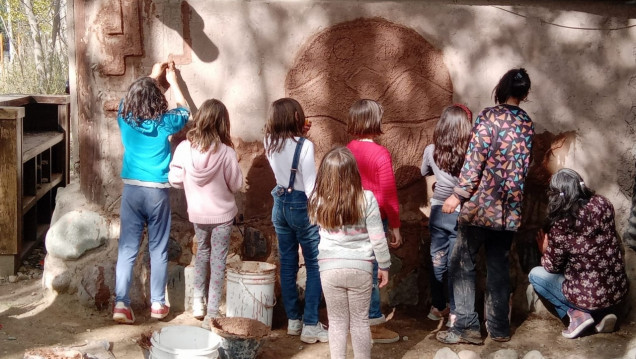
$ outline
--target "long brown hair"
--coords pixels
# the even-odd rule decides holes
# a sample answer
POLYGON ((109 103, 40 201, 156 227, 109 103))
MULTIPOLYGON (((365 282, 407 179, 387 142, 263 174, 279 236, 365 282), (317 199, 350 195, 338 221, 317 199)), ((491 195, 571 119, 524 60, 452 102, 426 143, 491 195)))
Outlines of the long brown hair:
POLYGON ((201 106, 193 118, 194 126, 187 133, 186 137, 191 142, 192 146, 202 152, 207 151, 212 145, 212 152, 216 151, 220 142, 230 147, 234 147, 230 135, 230 125, 229 114, 225 105, 220 101, 216 99, 207 99, 201 106))
POLYGON ((122 112, 121 114, 126 122, 132 125, 138 125, 147 120, 158 120, 159 116, 166 112, 168 108, 167 100, 159 88, 156 81, 152 78, 148 77, 141 77, 133 82, 129 87, 128 91, 124 98, 122 112))
POLYGON ((347 123, 347 132, 355 138, 369 138, 378 136, 382 134, 381 125, 381 121, 383 114, 383 108, 378 102, 368 99, 362 99, 357 101, 351 106, 347 123))
POLYGON ((295 141, 295 137, 304 135, 302 133, 305 120, 304 112, 300 104, 295 99, 289 98, 283 98, 274 101, 270 107, 267 122, 265 126, 266 148, 267 154, 270 155, 276 152, 280 152, 283 148, 286 139, 291 139, 295 141))
POLYGON ((454 176, 459 176, 464 161, 466 149, 471 136, 471 124, 470 111, 462 106, 456 105, 450 105, 444 109, 434 131, 433 138, 433 142, 435 146, 433 157, 436 164, 440 169, 454 176))
POLYGON ((357 225, 364 217, 365 198, 360 176, 355 158, 349 149, 345 147, 335 147, 324 156, 318 171, 315 188, 308 201, 308 210, 311 221, 326 229, 334 229, 348 225, 357 225))

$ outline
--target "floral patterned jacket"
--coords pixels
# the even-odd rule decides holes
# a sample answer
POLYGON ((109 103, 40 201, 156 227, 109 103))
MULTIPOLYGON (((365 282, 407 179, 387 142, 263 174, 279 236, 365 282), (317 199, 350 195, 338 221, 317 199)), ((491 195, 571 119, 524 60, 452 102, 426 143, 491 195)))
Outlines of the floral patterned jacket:
POLYGON ((516 231, 521 223, 521 209, 523 200, 524 184, 530 161, 532 142, 534 134, 534 124, 525 111, 516 106, 503 104, 484 109, 476 119, 459 179, 459 185, 453 190, 463 203, 459 219, 460 224, 473 225, 495 230, 516 231))
POLYGON ((614 209, 609 200, 602 196, 594 195, 584 207, 580 208, 574 226, 568 226, 568 219, 562 219, 553 224, 548 233, 548 246, 541 259, 542 266, 550 273, 564 273, 565 279, 562 285, 562 290, 567 300, 581 309, 594 310, 606 308, 621 302, 627 294, 629 286, 625 268, 621 244, 617 235, 614 220, 614 209))

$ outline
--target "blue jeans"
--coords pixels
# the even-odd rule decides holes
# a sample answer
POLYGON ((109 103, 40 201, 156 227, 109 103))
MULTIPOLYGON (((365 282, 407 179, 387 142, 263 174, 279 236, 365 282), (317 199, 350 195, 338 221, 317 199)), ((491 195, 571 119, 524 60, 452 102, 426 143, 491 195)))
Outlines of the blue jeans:
POLYGON ((475 296, 476 258, 481 245, 485 246, 487 270, 486 287, 488 294, 488 300, 486 304, 486 313, 488 329, 492 337, 506 337, 510 335, 509 308, 510 285, 509 280, 509 253, 514 233, 510 231, 500 231, 479 227, 459 224, 455 248, 451 256, 451 277, 454 293, 456 321, 452 330, 460 334, 467 330, 480 332, 480 325, 478 315, 475 310, 475 296))
MULTIPOLYGON (((378 279, 378 271, 379 267, 377 262, 374 258, 373 263, 373 269, 372 280, 371 297, 369 311, 369 319, 374 319, 383 318, 383 315, 381 311, 381 299, 379 286, 378 279)), ((388 219, 384 219, 382 220, 385 233, 388 235, 388 219)), ((375 325, 374 323, 370 325, 375 325)))
POLYGON ((152 188, 125 184, 122 195, 120 213, 120 233, 116 271, 116 301, 120 301, 130 306, 129 290, 134 266, 136 260, 145 224, 148 228, 148 242, 150 258, 150 267, 151 271, 150 278, 151 302, 165 303, 165 292, 167 273, 168 251, 168 245, 171 223, 171 213, 168 188, 152 188))
POLYGON ((305 325, 316 325, 318 321, 318 308, 321 300, 322 292, 317 256, 318 252, 318 246, 320 239, 317 226, 310 224, 307 209, 307 198, 304 192, 295 190, 290 193, 283 186, 276 186, 271 193, 274 199, 272 214, 272 220, 278 239, 278 247, 280 259, 280 274, 283 303, 288 319, 296 320, 302 318, 305 325), (300 313, 298 294, 296 283, 299 261, 298 250, 299 244, 302 249, 307 275, 304 313, 300 313))
POLYGON ((454 314, 455 307, 452 282, 449 277, 450 269, 450 260, 457 236, 457 220, 460 212, 455 212, 448 214, 442 212, 442 205, 433 205, 431 209, 429 225, 431 241, 430 248, 430 252, 432 267, 430 274, 432 305, 440 311, 445 310, 447 297, 450 304, 450 309, 454 314), (445 274, 448 282, 447 285, 448 293, 444 294, 444 278, 445 274))
POLYGON ((568 309, 580 309, 566 299, 562 291, 562 285, 565 280, 565 278, 563 274, 547 272, 542 266, 537 266, 531 270, 528 276, 529 280, 537 294, 544 298, 554 305, 556 311, 560 318, 564 318, 567 314, 568 309))

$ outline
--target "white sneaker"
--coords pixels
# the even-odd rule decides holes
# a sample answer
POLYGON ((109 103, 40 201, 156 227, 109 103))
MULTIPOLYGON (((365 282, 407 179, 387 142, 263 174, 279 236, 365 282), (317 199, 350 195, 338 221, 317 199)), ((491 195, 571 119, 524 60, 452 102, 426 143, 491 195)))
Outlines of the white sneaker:
POLYGON ((448 328, 452 328, 453 327, 455 323, 457 318, 455 314, 450 314, 447 323, 446 321, 446 325, 448 328))
POLYGON ((295 320, 289 319, 288 322, 287 334, 296 336, 301 335, 301 332, 303 328, 303 325, 302 320, 297 319, 295 320))
POLYGON ((205 305, 203 298, 193 298, 192 313, 194 318, 198 319, 202 319, 206 314, 206 310, 205 305))
POLYGON ((322 343, 328 342, 328 331, 322 323, 319 322, 315 325, 303 325, 302 332, 300 338, 301 341, 306 343, 311 344, 318 342, 324 342, 322 343))

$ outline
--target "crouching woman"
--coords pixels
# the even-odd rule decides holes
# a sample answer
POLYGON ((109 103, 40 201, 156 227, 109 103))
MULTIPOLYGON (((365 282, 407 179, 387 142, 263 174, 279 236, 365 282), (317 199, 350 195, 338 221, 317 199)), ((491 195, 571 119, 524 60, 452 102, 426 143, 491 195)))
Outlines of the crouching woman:
POLYGON ((586 186, 580 175, 573 170, 565 168, 555 173, 550 180, 547 226, 547 233, 539 231, 537 241, 542 255, 541 266, 533 268, 529 274, 529 280, 538 294, 553 304, 560 318, 569 317, 569 326, 561 332, 563 336, 570 339, 575 338, 594 325, 596 332, 613 332, 617 317, 611 311, 624 300, 628 291, 628 283, 621 244, 616 232, 613 206, 607 198, 596 194, 586 186))

